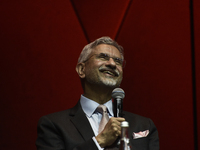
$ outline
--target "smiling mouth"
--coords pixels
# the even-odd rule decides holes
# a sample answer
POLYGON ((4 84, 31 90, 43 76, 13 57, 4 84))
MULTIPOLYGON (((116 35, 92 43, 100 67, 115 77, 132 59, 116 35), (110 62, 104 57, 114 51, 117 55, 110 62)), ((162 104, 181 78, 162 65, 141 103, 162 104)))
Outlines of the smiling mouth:
POLYGON ((110 70, 100 69, 101 72, 109 75, 109 76, 118 77, 119 76, 117 72, 112 70, 110 70))
POLYGON ((115 74, 109 71, 105 71, 103 72, 112 76, 115 76, 115 74))

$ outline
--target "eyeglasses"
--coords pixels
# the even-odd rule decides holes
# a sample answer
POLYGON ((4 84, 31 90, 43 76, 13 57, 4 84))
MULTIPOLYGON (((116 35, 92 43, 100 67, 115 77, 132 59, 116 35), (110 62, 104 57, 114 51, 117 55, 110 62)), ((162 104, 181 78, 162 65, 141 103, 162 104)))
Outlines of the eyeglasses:
POLYGON ((99 53, 101 54, 94 54, 92 55, 85 61, 84 62, 88 61, 91 57, 96 56, 97 59, 103 61, 109 61, 110 59, 111 58, 113 59, 116 64, 116 65, 120 66, 124 68, 125 66, 125 59, 124 61, 120 58, 116 57, 110 57, 108 54, 104 53, 99 53))

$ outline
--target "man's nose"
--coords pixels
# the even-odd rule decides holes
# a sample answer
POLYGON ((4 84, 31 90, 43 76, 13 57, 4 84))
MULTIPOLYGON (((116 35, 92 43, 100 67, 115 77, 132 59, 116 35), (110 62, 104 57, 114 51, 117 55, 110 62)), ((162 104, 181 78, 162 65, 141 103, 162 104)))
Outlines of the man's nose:
POLYGON ((113 58, 110 57, 106 64, 107 65, 111 66, 112 68, 116 68, 116 63, 113 58))

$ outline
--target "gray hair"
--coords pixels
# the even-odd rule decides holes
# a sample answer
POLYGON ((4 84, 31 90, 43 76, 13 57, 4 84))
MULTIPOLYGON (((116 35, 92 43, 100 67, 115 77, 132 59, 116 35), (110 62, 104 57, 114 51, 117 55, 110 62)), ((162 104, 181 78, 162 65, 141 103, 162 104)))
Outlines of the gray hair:
POLYGON ((124 50, 122 46, 118 45, 118 43, 110 38, 110 37, 105 36, 100 38, 99 38, 85 46, 82 51, 79 57, 78 62, 78 63, 85 62, 89 57, 89 56, 94 48, 99 45, 102 44, 112 45, 112 46, 116 47, 119 51, 121 55, 123 61, 124 59, 124 50))

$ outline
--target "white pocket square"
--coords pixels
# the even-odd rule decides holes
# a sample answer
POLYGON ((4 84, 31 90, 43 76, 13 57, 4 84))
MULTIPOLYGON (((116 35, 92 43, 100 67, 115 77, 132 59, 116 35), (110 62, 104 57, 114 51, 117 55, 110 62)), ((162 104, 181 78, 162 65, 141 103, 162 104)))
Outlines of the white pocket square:
POLYGON ((136 133, 133 132, 132 136, 133 134, 133 139, 137 139, 140 138, 145 137, 149 134, 149 130, 144 130, 146 131, 141 131, 137 133, 136 133))

